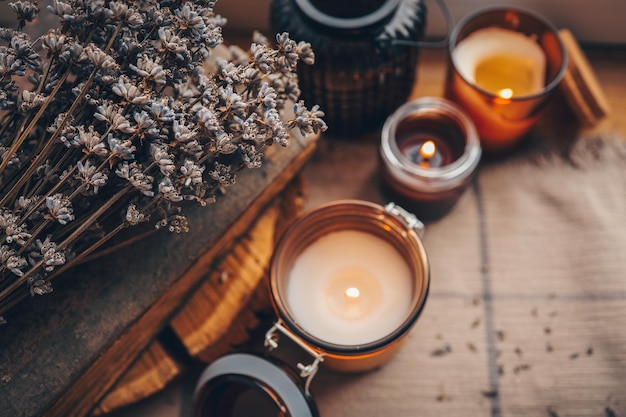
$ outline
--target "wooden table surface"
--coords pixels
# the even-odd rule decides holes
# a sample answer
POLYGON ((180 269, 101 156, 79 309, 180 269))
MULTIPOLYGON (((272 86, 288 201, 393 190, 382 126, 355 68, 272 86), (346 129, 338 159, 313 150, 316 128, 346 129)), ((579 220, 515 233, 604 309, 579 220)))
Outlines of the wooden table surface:
MULTIPOLYGON (((380 190, 378 166, 378 154, 379 132, 373 132, 363 137, 349 140, 343 138, 326 135, 321 137, 316 151, 303 170, 303 174, 307 187, 307 195, 305 209, 311 209, 323 203, 340 199, 361 199, 382 203, 387 200, 380 190)), ((584 129, 574 133, 582 135, 603 135, 616 134, 626 138, 626 47, 622 49, 586 48, 585 51, 603 88, 612 109, 611 115, 593 129, 584 129)), ((145 401, 110 414, 113 417, 145 416, 158 417, 181 417, 188 414, 190 407, 189 402, 197 374, 193 372, 178 380, 165 391, 145 401)), ((446 67, 446 56, 444 50, 422 50, 418 70, 418 79, 411 97, 434 96, 442 96, 446 67)), ((562 97, 556 97, 553 107, 564 107, 562 97)), ((562 118, 572 120, 573 115, 566 110, 560 112, 562 118)), ((545 120, 539 123, 539 129, 545 128, 545 120)), ((557 122, 556 131, 560 128, 557 122)))

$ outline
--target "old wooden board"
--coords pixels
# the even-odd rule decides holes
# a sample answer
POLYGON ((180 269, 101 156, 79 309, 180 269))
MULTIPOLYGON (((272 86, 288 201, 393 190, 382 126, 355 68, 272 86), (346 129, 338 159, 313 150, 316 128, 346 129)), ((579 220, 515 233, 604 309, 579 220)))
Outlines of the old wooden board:
POLYGON ((184 304, 171 323, 141 355, 99 404, 93 413, 99 415, 130 404, 153 394, 164 388, 171 380, 203 362, 207 362, 249 341, 251 329, 258 325, 260 319, 271 314, 270 302, 266 280, 274 244, 285 228, 301 214, 304 203, 303 196, 303 183, 298 175, 285 189, 260 215, 224 258, 217 260, 206 273, 200 286, 184 304))
POLYGON ((158 340, 154 340, 140 355, 139 359, 128 369, 114 387, 100 403, 93 413, 98 414, 106 413, 144 398, 161 390, 172 380, 184 371, 184 367, 162 345, 158 340))
POLYGON ((236 241, 248 228, 271 199, 276 196, 301 168, 315 148, 316 138, 296 138, 288 148, 271 148, 261 169, 245 171, 238 175, 237 184, 215 204, 204 208, 197 207, 189 211, 190 231, 182 235, 157 234, 126 249, 71 271, 57 283, 54 295, 26 301, 7 315, 8 324, 0 328, 0 414, 8 416, 83 416, 89 413, 153 339, 156 333, 170 320, 216 259, 224 256, 236 241))

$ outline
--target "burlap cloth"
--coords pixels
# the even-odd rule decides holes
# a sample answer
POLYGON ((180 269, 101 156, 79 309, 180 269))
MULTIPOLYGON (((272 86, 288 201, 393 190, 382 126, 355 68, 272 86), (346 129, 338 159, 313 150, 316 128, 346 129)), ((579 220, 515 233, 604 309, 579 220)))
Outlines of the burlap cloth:
MULTIPOLYGON (((322 370, 311 386, 323 417, 355 416, 469 416, 626 416, 626 143, 623 139, 580 139, 570 151, 558 156, 539 149, 511 160, 483 164, 474 183, 447 217, 426 227, 425 243, 431 263, 432 287, 426 307, 399 354, 380 370, 358 375, 348 375, 322 370)), ((372 197, 358 189, 353 197, 372 197)), ((341 160, 323 162, 341 167, 341 160)), ((330 187, 325 199, 335 198, 330 187)), ((368 175, 375 175, 373 162, 368 175)))

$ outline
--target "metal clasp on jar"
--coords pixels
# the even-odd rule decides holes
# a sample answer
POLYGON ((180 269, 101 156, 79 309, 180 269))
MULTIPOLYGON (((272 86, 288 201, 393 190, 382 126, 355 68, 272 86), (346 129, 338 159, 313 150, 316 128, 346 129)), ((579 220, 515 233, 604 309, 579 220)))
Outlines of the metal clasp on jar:
POLYGON ((300 363, 297 364, 297 368, 300 372, 301 378, 306 378, 305 385, 305 392, 308 396, 310 393, 309 387, 312 380, 319 368, 319 364, 323 361, 325 355, 314 350, 289 330, 280 323, 282 322, 278 321, 266 332, 264 345, 271 351, 277 348, 280 335, 277 332, 284 334, 314 358, 314 360, 311 364, 307 365, 300 363))
POLYGON ((393 202, 389 202, 385 207, 385 211, 397 217, 401 220, 406 223, 407 227, 411 229, 416 232, 419 237, 423 238, 425 226, 413 213, 411 213, 402 207, 393 202))

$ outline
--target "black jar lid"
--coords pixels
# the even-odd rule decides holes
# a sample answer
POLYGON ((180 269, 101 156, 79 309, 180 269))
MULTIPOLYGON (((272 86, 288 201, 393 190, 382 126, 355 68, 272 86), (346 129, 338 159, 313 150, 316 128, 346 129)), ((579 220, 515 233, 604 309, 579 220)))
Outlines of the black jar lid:
POLYGON ((312 397, 305 392, 296 375, 287 368, 264 358, 246 353, 234 353, 223 356, 211 363, 203 372, 196 387, 193 402, 194 417, 236 417, 253 415, 257 417, 271 416, 290 417, 319 417, 319 413, 312 397))

